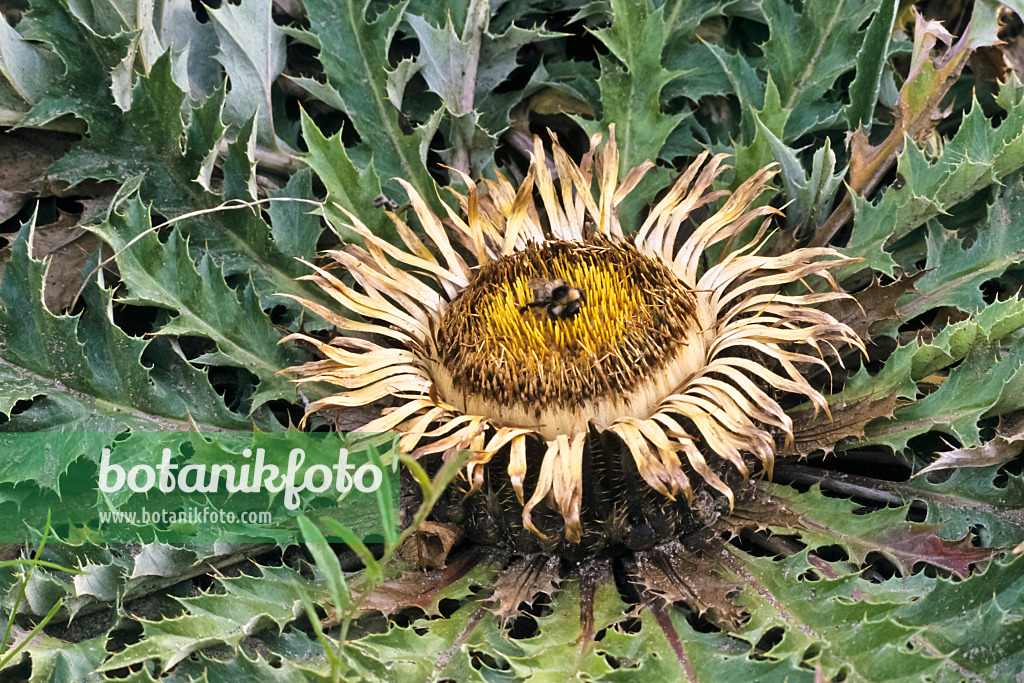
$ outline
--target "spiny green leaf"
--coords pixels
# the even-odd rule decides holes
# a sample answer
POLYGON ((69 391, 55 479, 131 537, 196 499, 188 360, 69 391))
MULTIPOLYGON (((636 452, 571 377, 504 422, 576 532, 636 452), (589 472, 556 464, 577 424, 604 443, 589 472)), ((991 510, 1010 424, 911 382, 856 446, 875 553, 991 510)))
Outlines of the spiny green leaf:
POLYGON ((665 87, 664 94, 669 99, 680 96, 696 101, 707 95, 723 96, 737 92, 730 86, 731 70, 712 55, 711 46, 719 43, 701 29, 702 24, 706 26, 715 18, 723 22, 727 21, 732 10, 747 10, 760 18, 761 14, 759 8, 730 0, 677 0, 668 4, 669 15, 665 23, 671 32, 667 48, 663 56, 663 61, 666 68, 674 72, 684 72, 683 76, 673 81, 665 87))
POLYGON ((1024 94, 1015 78, 1003 86, 997 101, 1006 111, 1006 117, 994 128, 977 102, 964 118, 958 131, 943 148, 940 156, 932 161, 908 136, 904 140, 904 148, 898 159, 897 172, 904 182, 900 188, 889 188, 875 204, 862 197, 854 195, 855 225, 845 252, 867 260, 856 268, 868 266, 891 276, 897 264, 885 247, 906 236, 930 219, 945 213, 954 206, 1024 165, 1024 94))
POLYGON ((220 643, 236 649, 241 640, 274 624, 279 629, 296 618, 301 611, 302 592, 307 591, 314 600, 323 598, 323 591, 289 568, 263 566, 259 577, 244 575, 219 579, 225 590, 223 594, 210 593, 180 600, 187 613, 180 617, 156 621, 142 620, 144 639, 111 656, 98 670, 109 671, 154 659, 160 660, 165 670, 172 667, 198 649, 220 643))
POLYGON ((970 318, 947 326, 928 343, 912 342, 898 347, 889 356, 878 372, 871 374, 863 367, 848 380, 842 394, 844 400, 848 405, 869 396, 881 397, 896 394, 902 399, 916 400, 919 392, 916 382, 964 359, 973 351, 991 346, 1024 326, 1024 302, 1015 297, 1004 301, 991 304, 970 318))
POLYGON ((968 313, 985 305, 981 287, 984 283, 1000 276, 1007 268, 1024 260, 1024 232, 1018 228, 1019 217, 1024 213, 1024 179, 1018 174, 1009 177, 990 208, 987 224, 978 227, 978 232, 972 244, 965 248, 964 241, 934 220, 928 222, 926 272, 918 282, 918 294, 902 305, 899 310, 900 316, 909 319, 931 309, 943 306, 951 306, 968 313))
MULTIPOLYGON (((214 95, 196 110, 188 109, 189 121, 183 124, 181 112, 186 97, 172 79, 170 53, 165 53, 156 63, 148 76, 139 79, 132 92, 131 109, 125 113, 107 108, 102 125, 90 128, 90 135, 51 167, 55 176, 74 184, 89 178, 120 181, 142 175, 141 198, 154 203, 154 209, 168 218, 219 206, 223 198, 205 191, 195 180, 210 172, 223 131, 219 116, 224 97, 214 95)), ((274 294, 282 292, 326 302, 326 297, 316 288, 294 279, 304 273, 303 267, 275 246, 266 223, 251 209, 213 210, 199 218, 180 222, 178 227, 223 265, 225 275, 243 274, 252 278, 263 308, 281 304, 292 310, 300 307, 294 301, 274 294)), ((236 161, 225 169, 224 187, 234 194, 230 196, 249 196, 252 161, 244 144, 250 139, 245 136, 228 156, 236 161), (242 186, 248 189, 243 193, 233 189, 242 186)))
MULTIPOLYGON (((156 356, 156 365, 149 371, 139 361, 149 342, 126 335, 109 320, 110 294, 90 285, 85 291, 86 312, 80 316, 53 316, 42 303, 42 282, 46 264, 28 257, 29 225, 17 237, 0 286, 0 385, 1 407, 7 413, 17 400, 37 399, 37 406, 6 423, 3 430, 12 431, 60 427, 90 430, 119 431, 125 427, 141 429, 188 429, 193 420, 200 425, 245 429, 251 425, 245 418, 228 410, 203 373, 172 355, 156 356)), ((55 470, 62 473, 77 454, 65 448, 63 463, 55 470)), ((23 463, 25 476, 33 475, 30 463, 23 463)), ((8 469, 17 459, 7 460, 8 469)))
POLYGON ((174 70, 176 83, 198 101, 211 94, 224 83, 223 73, 216 59, 218 44, 216 32, 210 22, 199 22, 190 3, 179 0, 170 1, 156 4, 154 22, 159 25, 160 42, 180 54, 179 63, 174 70), (180 69, 184 71, 184 79, 179 78, 180 69))
MULTIPOLYGON (((773 161, 780 163, 785 168, 786 156, 780 149, 788 149, 781 141, 789 114, 781 105, 779 92, 770 74, 763 91, 763 106, 757 108, 751 102, 744 114, 744 119, 752 119, 756 128, 749 145, 736 144, 736 173, 732 184, 737 187, 742 181, 756 173, 762 168, 773 161), (772 139, 779 140, 778 146, 772 144, 772 139)), ((796 169, 790 164, 791 175, 796 169)))
POLYGON ((207 254, 200 259, 197 270, 188 252, 187 242, 177 230, 172 231, 165 242, 161 242, 152 230, 149 212, 136 197, 123 205, 124 213, 112 213, 109 219, 91 229, 113 247, 122 280, 129 290, 120 300, 128 304, 157 306, 175 311, 175 317, 157 333, 163 335, 196 335, 215 341, 218 350, 195 359, 194 363, 245 368, 257 375, 260 381, 253 402, 253 410, 267 401, 280 398, 295 399, 295 386, 277 373, 285 368, 303 361, 303 357, 297 347, 278 344, 281 336, 261 309, 251 283, 244 288, 241 303, 237 293, 228 286, 214 261, 207 254))
POLYGON ((511 25, 504 33, 499 34, 485 33, 482 42, 475 86, 475 99, 478 109, 488 109, 488 99, 496 88, 504 83, 518 65, 517 56, 521 48, 565 35, 561 33, 553 32, 537 27, 529 29, 511 25))
POLYGON ((420 51, 416 61, 421 65, 420 73, 426 81, 428 88, 440 96, 445 107, 457 115, 471 112, 474 105, 476 81, 482 44, 489 20, 490 10, 488 3, 471 2, 472 17, 464 29, 462 37, 457 36, 449 15, 443 28, 433 26, 421 16, 407 15, 406 19, 420 42, 420 51))
POLYGON ((788 203, 785 221, 786 227, 797 232, 797 237, 811 230, 824 221, 831 210, 836 193, 841 186, 845 171, 835 172, 836 156, 827 137, 823 146, 814 152, 809 176, 798 156, 798 150, 791 149, 782 142, 781 136, 788 118, 779 101, 779 94, 769 74, 764 107, 754 115, 757 132, 751 147, 736 146, 737 183, 741 181, 772 161, 778 163, 788 203))
POLYGON ((976 346, 962 362, 951 370, 948 377, 939 388, 916 403, 897 409, 892 420, 879 419, 867 426, 865 439, 860 444, 885 444, 897 451, 903 450, 911 438, 935 430, 950 434, 967 447, 979 444, 981 440, 978 421, 983 417, 1001 414, 1024 406, 1024 339, 1016 337, 1005 349, 996 344, 976 346))
POLYGON ((782 681, 800 671, 789 663, 753 662, 746 657, 750 648, 727 636, 694 632, 678 609, 665 608, 663 624, 648 609, 641 612, 641 629, 639 634, 623 630, 626 608, 612 582, 596 568, 595 573, 587 580, 594 593, 584 596, 578 581, 566 582, 554 598, 548 615, 537 617, 537 635, 526 639, 514 639, 502 636, 499 620, 477 602, 468 602, 447 619, 418 620, 411 628, 394 627, 385 634, 367 636, 351 643, 365 678, 371 679, 370 671, 381 680, 397 681, 451 678, 460 681, 502 680, 559 681, 578 678, 597 681, 628 681, 644 675, 653 680, 678 680, 686 675, 673 645, 678 645, 690 671, 697 673, 697 680, 738 680, 754 671, 759 680, 782 681))
POLYGON ((511 667, 512 672, 523 678, 530 677, 547 681, 570 680, 587 674, 593 676, 612 672, 608 662, 593 645, 592 640, 600 630, 613 627, 627 610, 608 574, 598 573, 587 578, 588 589, 594 592, 584 600, 581 595, 581 585, 579 581, 564 582, 552 602, 550 615, 537 617, 538 633, 536 637, 520 641, 511 646, 499 648, 511 667), (593 611, 585 620, 581 618, 591 606, 593 611))
POLYGON ((199 558, 196 552, 188 549, 176 547, 162 543, 151 543, 145 545, 135 557, 131 574, 132 579, 150 576, 160 576, 164 577, 181 576, 186 569, 195 565, 199 558))
MULTIPOLYGON (((809 405, 795 416, 797 449, 801 454, 820 449, 830 450, 841 439, 849 437, 854 439, 840 445, 840 449, 858 446, 865 435, 865 426, 878 427, 886 422, 883 418, 891 418, 898 406, 917 399, 922 390, 916 383, 923 380, 932 385, 936 380, 932 375, 962 360, 975 349, 988 348, 1024 326, 1024 303, 1015 297, 1005 301, 993 303, 971 318, 946 326, 928 343, 910 342, 893 350, 879 371, 872 374, 864 367, 848 379, 842 392, 828 399, 832 406, 832 414, 811 416, 809 405)), ((894 318, 881 333, 893 334, 900 321, 894 318)))
POLYGON ((389 195, 400 197, 405 194, 391 178, 400 177, 409 182, 434 209, 440 211, 440 206, 433 182, 425 166, 426 150, 433 132, 418 128, 407 134, 400 123, 401 113, 389 100, 387 91, 388 51, 395 31, 404 14, 404 4, 381 11, 368 22, 369 2, 337 2, 333 0, 314 0, 304 4, 310 23, 310 32, 318 39, 321 46, 320 59, 329 83, 373 159, 373 163, 389 195))
MULTIPOLYGON (((472 598, 493 581, 497 568, 489 563, 478 563, 462 577, 439 591, 427 594, 428 599, 415 603, 430 615, 440 615, 439 603, 443 600, 454 600, 464 603, 460 610, 447 618, 421 619, 409 627, 392 626, 386 633, 368 635, 350 643, 352 676, 373 680, 426 680, 431 673, 445 672, 459 680, 481 680, 469 663, 470 655, 467 647, 475 647, 481 639, 490 643, 501 637, 497 618, 478 600, 472 598), (450 649, 461 640, 467 644, 454 653, 450 649)), ((376 589, 397 593, 405 588, 393 585, 402 581, 401 576, 396 583, 387 581, 376 589)), ((404 607, 409 604, 408 599, 417 596, 404 594, 404 607)), ((371 594, 368 603, 380 602, 371 594)))
MULTIPOLYGON (((476 111, 461 115, 445 117, 448 138, 452 144, 440 153, 450 167, 459 169, 473 177, 479 177, 487 167, 493 166, 493 155, 498 143, 498 138, 487 131, 480 124, 480 118, 476 111)), ((461 184, 461 179, 453 179, 453 184, 461 184)))
POLYGON ((355 214, 377 235, 397 237, 397 232, 382 209, 375 206, 375 198, 382 193, 380 180, 372 162, 362 169, 358 169, 350 159, 342 140, 342 132, 326 138, 303 110, 301 116, 303 136, 309 150, 305 159, 324 185, 327 194, 323 211, 330 224, 348 241, 361 242, 361 237, 355 232, 345 227, 351 220, 339 210, 338 206, 355 214))
MULTIPOLYGON (((33 588, 33 602, 21 610, 26 614, 41 616, 61 598, 65 601, 64 617, 80 618, 85 614, 106 609, 119 601, 126 602, 163 592, 192 578, 209 572, 211 567, 231 565, 268 549, 267 545, 244 544, 232 548, 225 544, 210 544, 194 545, 189 549, 159 544, 107 546, 53 542, 47 545, 42 559, 66 566, 88 568, 92 576, 79 583, 68 582, 59 574, 37 570, 33 576, 34 582, 38 573, 39 584, 33 588)), ((170 612, 181 613, 181 605, 172 602, 170 612)))
POLYGON ((111 72, 112 85, 111 89, 116 105, 125 112, 129 107, 133 80, 137 66, 147 73, 165 50, 156 34, 152 9, 148 5, 122 0, 113 0, 108 2, 81 3, 76 7, 78 17, 88 14, 87 22, 99 35, 113 35, 124 32, 133 36, 127 55, 111 72))
POLYGON ((22 113, 42 98, 46 91, 61 74, 60 60, 56 55, 37 44, 24 39, 7 21, 0 25, 0 75, 7 81, 0 90, 5 106, 22 113))
POLYGON ((858 598, 862 586, 871 586, 854 572, 831 578, 820 576, 821 568, 808 561, 806 550, 777 561, 770 557, 755 557, 730 547, 736 563, 736 577, 749 587, 738 596, 738 601, 751 612, 751 618, 740 635, 752 643, 758 643, 770 630, 781 629, 781 638, 764 656, 794 664, 809 658, 816 659, 824 677, 830 680, 841 673, 847 681, 868 682, 881 680, 911 683, 923 680, 935 680, 945 667, 945 658, 933 655, 913 640, 920 629, 899 623, 888 615, 900 604, 880 599, 869 601, 858 598))
POLYGON ((969 575, 971 565, 989 559, 992 550, 973 546, 968 535, 952 540, 944 539, 937 535, 935 525, 907 522, 908 504, 898 508, 885 508, 865 514, 854 514, 860 506, 852 501, 825 497, 816 486, 805 492, 799 492, 786 486, 771 486, 773 500, 784 500, 786 509, 801 516, 808 523, 801 523, 800 534, 803 542, 813 547, 837 544, 845 549, 854 563, 861 564, 865 562, 869 553, 876 552, 884 554, 898 567, 904 576, 910 575, 916 563, 923 562, 938 566, 963 578, 969 575))
POLYGON ((1010 680, 1024 668, 1024 621, 1020 617, 1020 605, 1024 596, 1024 573, 1021 566, 1024 560, 1019 555, 1010 562, 993 562, 984 573, 979 573, 962 583, 940 578, 935 583, 934 589, 916 601, 907 603, 894 612, 893 619, 920 629, 920 638, 968 671, 975 672, 984 680, 1010 680))
POLYGON ((940 477, 938 481, 932 481, 929 476, 916 476, 898 487, 907 500, 913 499, 922 500, 927 506, 926 523, 940 525, 937 533, 946 539, 959 539, 975 530, 984 545, 995 547, 1008 547, 1019 543, 1024 535, 1024 479, 1018 475, 1009 475, 1004 485, 996 485, 1000 467, 965 468, 952 471, 948 478, 940 477))
POLYGON ((437 28, 424 17, 409 13, 406 18, 419 42, 420 51, 414 64, 404 61, 389 75, 388 86, 390 100, 398 107, 404 98, 402 92, 412 73, 421 73, 429 89, 441 98, 445 113, 442 126, 450 147, 441 152, 448 164, 475 177, 492 164, 497 142, 495 135, 507 126, 509 111, 530 88, 530 83, 523 92, 492 94, 496 87, 503 83, 517 65, 516 57, 521 47, 562 35, 535 28, 530 30, 512 26, 499 36, 488 32, 491 11, 490 4, 484 0, 473 0, 470 4, 461 37, 456 33, 450 14, 445 16, 445 23, 437 28), (487 111, 493 130, 488 130, 479 123, 482 111, 487 111))
POLYGON ((85 564, 82 568, 82 573, 73 577, 76 595, 82 598, 110 602, 116 598, 122 583, 122 572, 120 568, 111 564, 85 564))
POLYGON ((307 168, 299 171, 290 177, 285 187, 268 193, 271 198, 285 200, 289 198, 309 200, 305 202, 275 201, 270 204, 267 210, 271 217, 272 235, 276 246, 284 253, 297 258, 311 260, 315 257, 317 242, 323 230, 320 220, 314 214, 311 171, 307 168))
POLYGON ((663 681, 690 680, 755 680, 776 683, 813 680, 813 672, 790 660, 752 656, 751 648, 745 643, 726 634, 701 632, 692 627, 681 610, 667 607, 656 612, 649 608, 640 613, 640 629, 637 633, 618 626, 609 628, 603 638, 595 645, 595 649, 603 658, 590 658, 586 671, 597 680, 624 683, 639 680, 663 681))
POLYGON ((833 124, 842 111, 836 102, 830 102, 828 96, 838 78, 853 67, 864 39, 861 28, 876 8, 876 3, 865 0, 805 0, 797 11, 797 6, 783 0, 766 0, 759 4, 770 29, 770 38, 762 46, 766 66, 779 90, 783 109, 791 113, 783 140, 789 143, 804 134, 833 124))
POLYGON ((219 51, 217 58, 224 66, 232 85, 225 104, 225 118, 228 123, 240 126, 255 116, 257 121, 257 140, 263 145, 272 149, 287 148, 275 134, 272 114, 271 87, 275 78, 283 71, 285 63, 285 51, 284 36, 271 17, 272 0, 255 0, 242 6, 229 3, 208 11, 211 21, 219 39, 219 51))
POLYGON ((34 126, 45 124, 65 114, 71 114, 85 121, 92 135, 103 135, 110 131, 119 114, 112 91, 113 83, 111 73, 127 56, 132 40, 131 34, 121 33, 111 36, 100 35, 75 17, 68 5, 60 0, 42 0, 33 4, 19 28, 26 39, 40 41, 51 46, 64 64, 64 73, 46 85, 45 93, 25 116, 19 125, 34 126))
POLYGON ((755 65, 743 56, 715 45, 707 45, 711 57, 718 63, 729 81, 733 93, 739 101, 740 113, 740 140, 753 140, 756 132, 752 112, 763 108, 766 96, 766 86, 758 74, 755 65))
POLYGON ((257 199, 259 192, 256 176, 256 165, 255 154, 256 144, 255 127, 256 123, 255 119, 250 119, 240 127, 236 139, 228 143, 222 169, 224 173, 223 194, 225 198, 246 202, 257 199))
MULTIPOLYGON (((195 660, 187 660, 181 663, 171 672, 156 679, 144 670, 132 677, 115 679, 127 683, 237 683, 241 681, 257 681, 271 683, 330 683, 332 679, 323 650, 314 641, 310 641, 317 649, 312 653, 295 654, 275 648, 265 655, 251 658, 244 652, 228 660, 218 659, 201 655, 195 660)), ((288 634, 294 639, 305 638, 304 634, 294 631, 288 634)), ((270 638, 260 638, 260 645, 265 644, 270 638)))
POLYGON ((895 0, 883 0, 873 15, 856 60, 856 76, 849 90, 851 103, 847 106, 847 120, 850 128, 855 130, 862 127, 871 125, 875 107, 878 100, 899 2, 895 0))
POLYGON ((1015 296, 1004 301, 998 301, 985 307, 966 320, 947 325, 927 344, 923 345, 914 353, 911 367, 913 378, 919 379, 948 366, 964 358, 975 348, 1001 340, 1024 327, 1024 302, 1015 296))
POLYGON ((103 676, 93 672, 108 654, 105 649, 106 636, 99 636, 75 643, 64 641, 42 633, 32 639, 26 650, 32 661, 32 668, 29 683, 90 683, 103 681, 103 676))
POLYGON ((634 2, 623 0, 610 0, 614 18, 611 26, 594 32, 595 36, 612 52, 612 57, 599 57, 602 74, 599 81, 602 112, 600 121, 577 120, 590 135, 607 129, 611 123, 616 123, 616 136, 620 157, 620 179, 631 169, 645 161, 657 158, 670 133, 684 118, 684 114, 662 112, 661 95, 663 87, 683 74, 663 68, 662 59, 668 37, 664 7, 653 7, 649 0, 634 2))

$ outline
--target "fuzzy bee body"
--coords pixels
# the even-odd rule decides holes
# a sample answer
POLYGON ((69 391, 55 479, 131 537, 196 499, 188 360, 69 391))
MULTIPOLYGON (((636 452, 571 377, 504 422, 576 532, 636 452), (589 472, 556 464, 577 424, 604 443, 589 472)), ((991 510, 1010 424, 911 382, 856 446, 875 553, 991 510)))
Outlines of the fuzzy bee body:
POLYGON ((552 320, 572 319, 579 313, 586 300, 583 290, 572 286, 562 280, 548 280, 540 278, 530 279, 527 284, 533 292, 533 301, 519 308, 521 313, 530 308, 543 308, 552 320))

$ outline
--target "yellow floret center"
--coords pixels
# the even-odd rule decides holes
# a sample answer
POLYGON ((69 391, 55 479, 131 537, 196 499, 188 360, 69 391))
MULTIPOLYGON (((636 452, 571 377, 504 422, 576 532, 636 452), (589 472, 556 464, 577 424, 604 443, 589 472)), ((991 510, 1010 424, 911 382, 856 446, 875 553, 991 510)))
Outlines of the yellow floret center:
POLYGON ((479 312, 484 326, 483 351, 498 363, 526 364, 525 370, 536 370, 569 359, 602 358, 613 351, 630 325, 644 324, 650 317, 638 292, 617 273, 602 266, 591 257, 569 264, 559 262, 545 265, 533 278, 525 274, 498 291, 479 312), (582 291, 585 301, 577 315, 570 318, 553 318, 544 306, 522 309, 534 301, 534 291, 528 283, 535 278, 563 282, 582 291))
POLYGON ((579 432, 591 422, 603 426, 626 415, 646 419, 662 400, 703 365, 706 351, 696 316, 697 297, 662 262, 631 245, 599 239, 584 243, 552 242, 532 247, 482 266, 473 282, 450 304, 441 321, 437 338, 439 362, 432 373, 441 398, 468 414, 480 414, 510 425, 533 429, 544 435, 579 432), (522 308, 536 299, 530 281, 536 279, 558 281, 581 290, 586 300, 578 314, 570 318, 551 317, 543 306, 522 308))

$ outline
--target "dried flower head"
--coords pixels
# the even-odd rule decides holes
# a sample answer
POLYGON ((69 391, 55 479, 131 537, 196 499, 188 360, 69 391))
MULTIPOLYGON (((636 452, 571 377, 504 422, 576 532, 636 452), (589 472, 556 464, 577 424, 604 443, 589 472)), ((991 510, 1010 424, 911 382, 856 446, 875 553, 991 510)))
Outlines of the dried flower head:
POLYGON ((630 171, 620 185, 614 131, 600 152, 596 135, 579 165, 556 143, 552 148, 555 183, 542 142, 536 139, 531 168, 518 190, 502 176, 458 194, 462 214, 449 209, 443 222, 405 182, 428 247, 400 216, 390 213, 405 250, 374 235, 353 215, 347 214, 366 244, 328 253, 359 283, 353 288, 319 266, 310 277, 360 322, 309 301, 301 302, 341 329, 362 336, 337 336, 328 343, 294 334, 318 347, 325 359, 296 368, 302 382, 327 381, 343 390, 310 405, 309 410, 364 405, 388 396, 401 403, 362 428, 368 431, 400 430, 400 448, 414 457, 472 451, 466 474, 471 491, 481 488, 489 468, 502 467, 521 508, 521 526, 543 537, 534 517, 545 506, 562 515, 565 541, 576 544, 583 536, 584 474, 598 459, 607 467, 609 435, 618 446, 615 467, 628 469, 666 501, 693 497, 697 485, 704 481, 732 505, 734 492, 723 478, 728 467, 746 477, 757 462, 770 474, 779 438, 784 449, 792 438, 792 423, 778 399, 792 393, 827 411, 825 399, 802 375, 806 366, 826 366, 819 344, 835 342, 863 347, 855 333, 815 305, 841 297, 828 270, 850 261, 829 248, 800 249, 778 256, 759 255, 769 218, 777 209, 753 205, 775 171, 763 168, 731 194, 710 187, 724 169, 724 156, 700 155, 651 211, 633 239, 622 234, 617 207, 653 165, 648 162, 630 171))

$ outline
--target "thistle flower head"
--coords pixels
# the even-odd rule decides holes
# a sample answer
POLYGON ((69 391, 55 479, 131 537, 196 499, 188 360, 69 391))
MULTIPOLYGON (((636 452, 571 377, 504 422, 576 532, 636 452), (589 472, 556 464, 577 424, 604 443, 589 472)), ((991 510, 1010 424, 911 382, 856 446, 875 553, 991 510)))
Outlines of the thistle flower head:
POLYGON ((536 139, 531 168, 518 189, 501 176, 456 195, 462 208, 436 217, 413 188, 404 183, 428 246, 399 215, 390 214, 405 248, 376 237, 352 213, 347 215, 365 243, 328 254, 354 277, 354 288, 319 266, 309 277, 340 303, 340 313, 308 301, 303 303, 345 332, 327 343, 297 334, 320 349, 324 359, 296 368, 302 382, 326 380, 342 390, 310 405, 309 410, 364 405, 390 395, 400 403, 361 429, 401 431, 400 448, 415 457, 471 451, 466 473, 472 492, 498 467, 519 502, 522 527, 543 536, 534 519, 539 506, 561 515, 567 542, 581 541, 585 473, 598 447, 606 463, 609 440, 617 444, 613 465, 667 500, 690 499, 702 481, 732 504, 734 491, 723 479, 728 468, 746 477, 757 462, 770 474, 777 448, 785 449, 792 438, 792 422, 779 403, 781 395, 794 394, 827 411, 825 399, 803 376, 808 366, 825 366, 821 344, 862 345, 855 332, 815 306, 842 296, 828 271, 850 260, 828 248, 800 249, 778 256, 759 255, 774 208, 754 205, 775 170, 764 168, 731 193, 710 189, 724 169, 724 155, 701 154, 652 209, 634 238, 623 235, 617 208, 652 166, 648 161, 618 181, 618 155, 613 131, 600 151, 598 135, 579 165, 556 143, 551 151, 556 184, 542 142, 536 139), (569 316, 554 300, 572 291, 578 299, 569 316))

